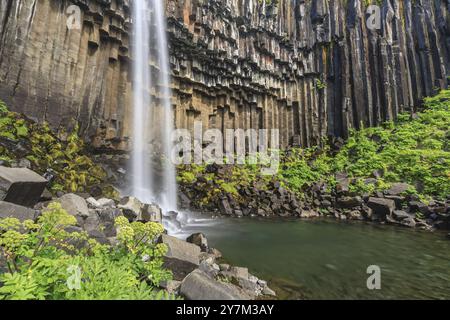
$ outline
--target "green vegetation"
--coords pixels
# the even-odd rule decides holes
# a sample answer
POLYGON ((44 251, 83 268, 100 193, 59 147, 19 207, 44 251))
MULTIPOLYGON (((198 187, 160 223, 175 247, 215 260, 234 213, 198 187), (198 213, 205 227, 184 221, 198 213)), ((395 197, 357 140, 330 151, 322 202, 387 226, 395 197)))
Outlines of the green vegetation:
POLYGON ((212 187, 201 202, 206 203, 213 201, 222 193, 228 193, 236 196, 236 200, 239 201, 239 195, 235 189, 237 185, 241 187, 257 185, 259 189, 270 189, 270 184, 277 180, 289 190, 301 196, 314 183, 323 181, 330 189, 336 185, 335 173, 345 172, 351 180, 350 190, 356 193, 370 193, 387 189, 393 182, 407 182, 413 187, 407 191, 423 197, 446 198, 450 193, 450 90, 443 90, 438 95, 424 100, 424 109, 413 116, 406 114, 399 115, 397 122, 388 122, 381 126, 352 131, 349 138, 340 150, 333 153, 329 144, 325 143, 321 146, 303 149, 291 149, 282 153, 280 169, 275 177, 261 176, 259 167, 255 165, 228 166, 225 173, 205 174, 206 166, 183 166, 179 168, 179 183, 184 184, 201 183, 198 177, 207 177, 212 187))
POLYGON ((59 191, 82 192, 87 190, 91 186, 97 185, 103 182, 106 178, 106 174, 102 168, 97 165, 86 155, 84 142, 78 136, 78 126, 70 133, 61 130, 56 134, 50 129, 47 123, 39 124, 29 120, 17 113, 9 111, 4 103, 0 101, 0 160, 7 164, 25 158, 31 162, 32 169, 43 175, 49 168, 53 171, 55 178, 50 185, 51 191, 59 191))
POLYGON ((162 257, 168 248, 163 244, 158 244, 154 241, 163 231, 162 225, 150 222, 145 224, 138 222, 129 223, 125 217, 118 217, 115 222, 118 227, 117 246, 102 245, 92 239, 88 239, 87 234, 67 231, 67 228, 76 224, 76 219, 61 208, 58 203, 52 203, 36 222, 29 220, 22 222, 14 218, 0 219, 0 266, 7 266, 8 271, 0 275, 0 300, 5 299, 21 300, 40 299, 170 299, 175 297, 164 292, 154 289, 160 282, 171 278, 170 272, 162 269, 162 257))

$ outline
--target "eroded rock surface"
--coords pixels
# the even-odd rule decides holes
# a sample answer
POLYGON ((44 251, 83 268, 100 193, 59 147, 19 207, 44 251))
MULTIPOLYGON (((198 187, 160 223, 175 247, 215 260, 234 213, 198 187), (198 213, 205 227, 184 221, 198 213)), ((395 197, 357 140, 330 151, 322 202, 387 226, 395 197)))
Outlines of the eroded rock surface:
MULTIPOLYGON (((272 6, 258 0, 166 0, 171 57, 173 100, 176 127, 193 129, 194 121, 201 121, 207 128, 279 128, 282 146, 291 143, 305 146, 319 142, 319 138, 328 134, 346 136, 350 128, 359 126, 361 122, 371 126, 393 118, 401 111, 413 111, 422 97, 433 94, 434 88, 446 87, 449 64, 450 35, 449 3, 443 0, 391 0, 382 2, 380 30, 367 28, 366 1, 358 0, 277 0, 272 6)), ((129 119, 131 115, 130 39, 130 0, 5 0, 0 3, 0 97, 14 109, 40 120, 48 120, 54 127, 71 125, 74 118, 80 122, 83 135, 91 140, 97 148, 125 149, 130 136, 129 119), (81 8, 82 25, 80 30, 68 30, 66 9, 74 3, 81 8)))

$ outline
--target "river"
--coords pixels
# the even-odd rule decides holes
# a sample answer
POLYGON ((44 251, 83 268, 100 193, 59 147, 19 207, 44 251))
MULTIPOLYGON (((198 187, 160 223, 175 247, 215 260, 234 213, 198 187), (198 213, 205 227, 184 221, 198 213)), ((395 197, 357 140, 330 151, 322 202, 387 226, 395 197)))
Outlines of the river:
POLYGON ((372 224, 360 222, 338 222, 330 219, 310 220, 274 220, 250 218, 221 218, 209 223, 195 223, 188 226, 183 233, 203 232, 207 236, 210 246, 218 248, 223 254, 228 262, 234 265, 245 266, 257 276, 268 281, 281 299, 450 299, 450 241, 440 232, 435 233, 398 227, 372 224), (368 276, 367 267, 371 265, 378 265, 381 270, 381 290, 368 290, 366 283, 368 276))

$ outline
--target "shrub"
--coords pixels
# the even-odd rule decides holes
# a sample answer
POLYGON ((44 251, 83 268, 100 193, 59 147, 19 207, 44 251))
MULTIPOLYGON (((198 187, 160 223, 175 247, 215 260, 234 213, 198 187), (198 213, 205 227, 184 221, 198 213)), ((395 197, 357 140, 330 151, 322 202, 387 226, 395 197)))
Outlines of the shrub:
POLYGON ((118 246, 102 245, 91 239, 84 233, 66 231, 76 223, 76 219, 61 208, 60 204, 52 202, 35 223, 30 220, 22 222, 14 218, 0 219, 0 261, 4 260, 8 271, 0 275, 0 299, 153 299, 169 299, 175 297, 155 288, 160 281, 170 279, 170 273, 162 268, 162 256, 167 248, 163 244, 155 244, 156 237, 162 233, 164 227, 155 223, 130 223, 123 217, 117 218, 118 234, 118 246))

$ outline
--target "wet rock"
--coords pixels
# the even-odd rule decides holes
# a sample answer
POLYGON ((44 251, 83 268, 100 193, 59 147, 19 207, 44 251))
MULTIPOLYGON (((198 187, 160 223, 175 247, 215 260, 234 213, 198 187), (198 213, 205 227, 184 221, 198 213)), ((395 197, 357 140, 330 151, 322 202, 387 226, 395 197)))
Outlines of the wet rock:
POLYGON ((416 226, 416 223, 413 217, 407 217, 403 219, 400 222, 401 225, 413 228, 416 226))
POLYGON ((317 212, 313 210, 302 210, 300 216, 302 218, 312 218, 317 217, 319 216, 318 212, 317 212))
POLYGON ((0 166, 0 200, 28 207, 33 207, 39 200, 47 184, 47 180, 36 173, 26 168, 11 168, 0 166))
POLYGON ((265 295, 270 296, 274 296, 274 297, 276 296, 276 292, 268 287, 269 286, 264 286, 262 293, 265 295))
POLYGON ((138 215, 137 220, 143 222, 151 222, 162 223, 162 211, 160 207, 155 204, 144 204, 141 209, 138 215))
POLYGON ((214 248, 209 248, 208 251, 208 253, 213 255, 215 258, 216 259, 222 258, 222 254, 218 249, 214 248))
POLYGON ((186 239, 187 242, 192 243, 200 247, 202 251, 206 252, 208 248, 208 242, 206 236, 202 233, 195 233, 191 235, 186 239))
POLYGON ((191 206, 191 199, 183 192, 179 192, 178 195, 179 199, 180 207, 184 209, 189 209, 191 206))
POLYGON ((181 280, 188 274, 198 267, 200 263, 200 259, 199 258, 201 251, 199 246, 186 242, 171 236, 163 235, 159 238, 158 242, 166 244, 168 248, 168 252, 166 254, 164 258, 164 266, 172 271, 175 280, 181 280))
POLYGON ((230 284, 216 281, 202 271, 197 269, 190 273, 182 282, 180 288, 180 294, 189 300, 246 300, 250 298, 242 293, 237 287, 230 284))
POLYGON ((228 264, 220 264, 219 267, 220 271, 229 271, 230 269, 230 265, 228 264))
POLYGON ((381 220, 381 221, 385 220, 386 216, 390 216, 393 211, 395 208, 395 203, 394 201, 389 199, 381 198, 370 197, 367 203, 368 208, 369 207, 373 210, 372 219, 373 220, 381 220))
POLYGON ((353 210, 348 214, 348 218, 352 220, 362 220, 363 218, 361 211, 357 210, 353 210))
POLYGON ((222 199, 219 203, 219 209, 222 214, 227 215, 232 215, 233 213, 233 211, 228 200, 229 199, 222 199))
POLYGON ((120 216, 123 215, 121 210, 116 208, 106 208, 104 209, 96 210, 96 213, 99 219, 99 226, 101 230, 105 235, 106 237, 111 238, 109 237, 114 237, 117 235, 117 231, 115 225, 115 219, 120 216))

